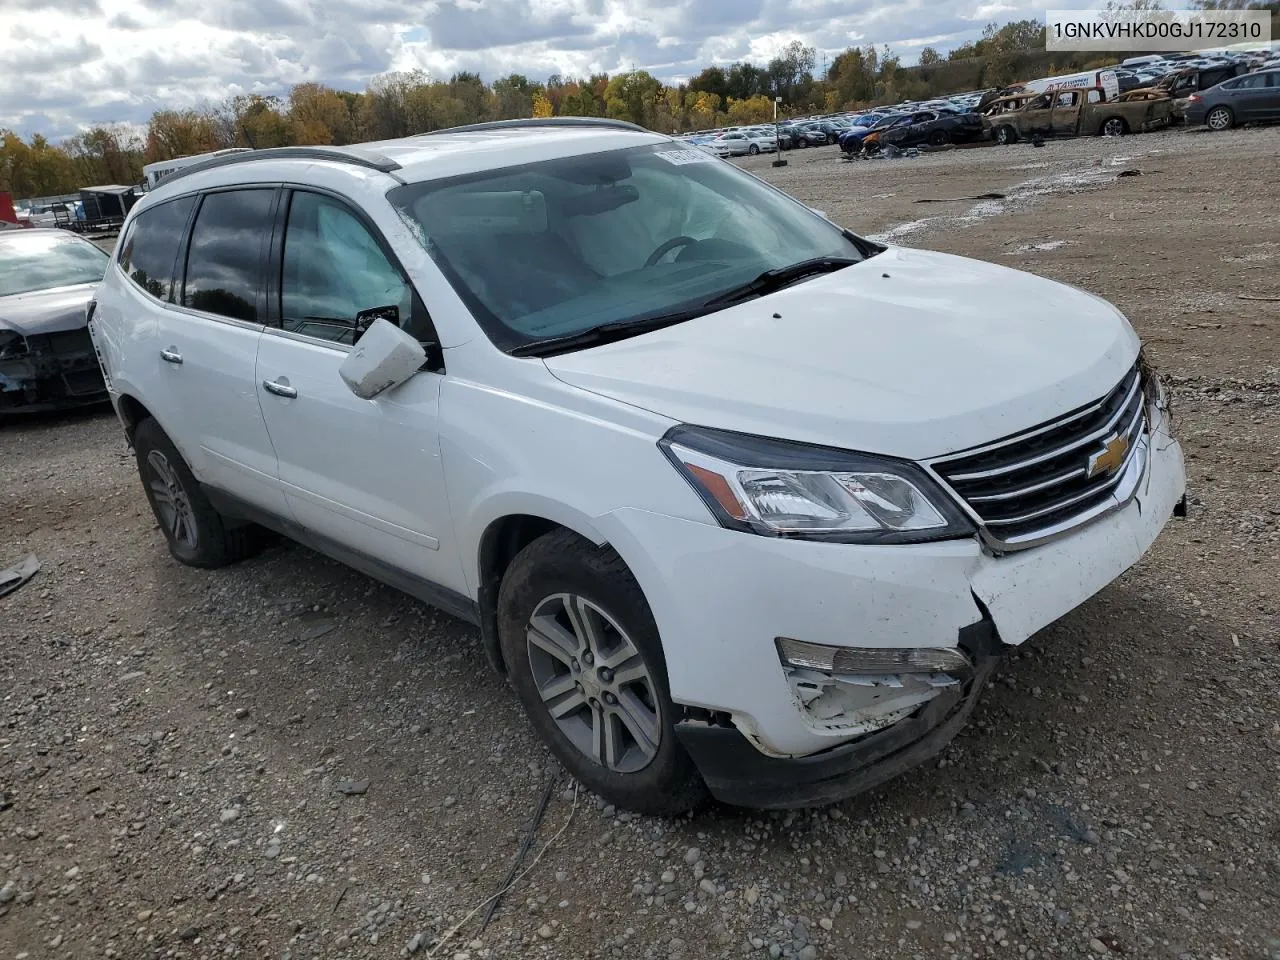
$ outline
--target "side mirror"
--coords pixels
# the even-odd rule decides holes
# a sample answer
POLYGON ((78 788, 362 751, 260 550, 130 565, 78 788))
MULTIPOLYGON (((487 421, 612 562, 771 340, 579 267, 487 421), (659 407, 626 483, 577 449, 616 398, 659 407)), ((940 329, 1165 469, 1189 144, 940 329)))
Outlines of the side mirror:
POLYGON ((387 320, 380 318, 374 320, 339 367, 339 374, 350 390, 360 399, 372 399, 384 392, 406 381, 416 374, 426 361, 426 351, 417 340, 387 320))

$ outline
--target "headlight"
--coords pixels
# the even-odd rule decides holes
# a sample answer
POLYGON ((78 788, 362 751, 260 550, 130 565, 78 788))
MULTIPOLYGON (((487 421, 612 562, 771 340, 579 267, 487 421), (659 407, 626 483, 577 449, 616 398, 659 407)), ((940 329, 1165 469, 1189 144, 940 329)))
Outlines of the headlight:
POLYGON ((658 445, 699 494, 723 527, 764 535, 852 543, 909 543, 967 536, 975 532, 971 523, 920 467, 912 462, 698 427, 682 426, 671 429, 658 445))
POLYGON ((15 331, 7 330, 0 330, 0 360, 7 360, 20 358, 28 353, 28 347, 24 337, 15 331))

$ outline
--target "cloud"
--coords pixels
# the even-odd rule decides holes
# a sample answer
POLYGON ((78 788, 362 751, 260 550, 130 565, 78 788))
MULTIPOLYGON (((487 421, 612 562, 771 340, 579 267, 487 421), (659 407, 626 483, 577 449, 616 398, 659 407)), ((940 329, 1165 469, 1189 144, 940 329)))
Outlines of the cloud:
MULTIPOLYGON (((533 78, 643 68, 672 83, 691 76, 709 64, 748 58, 764 61, 795 38, 819 48, 818 67, 850 45, 889 44, 910 63, 925 41, 944 50, 977 37, 988 20, 1043 16, 1041 0, 689 0, 0 0, 0 126, 62 138, 103 119, 143 124, 154 109, 191 107, 243 92, 284 95, 293 84, 311 80, 344 89, 363 89, 374 75, 394 69, 421 68, 442 79, 459 70, 476 71, 489 80, 517 71, 533 78)), ((1087 6, 1094 0, 1059 0, 1059 6, 1087 6)))

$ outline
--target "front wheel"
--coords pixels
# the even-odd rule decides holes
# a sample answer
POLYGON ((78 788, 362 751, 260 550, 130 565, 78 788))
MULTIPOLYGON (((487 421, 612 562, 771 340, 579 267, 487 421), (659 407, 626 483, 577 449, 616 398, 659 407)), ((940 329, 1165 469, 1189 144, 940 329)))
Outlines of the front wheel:
POLYGON ((807 138, 802 137, 799 141, 799 147, 803 149, 809 147, 809 142, 807 138))
POLYGON ((929 137, 929 144, 933 146, 945 146, 951 142, 950 134, 946 131, 942 130, 934 130, 929 137))
POLYGON ((996 142, 1001 145, 1009 145, 1017 141, 1017 134, 1013 127, 1006 125, 1002 125, 996 128, 995 136, 996 142))
POLYGON ((1234 124, 1234 117, 1232 111, 1228 108, 1224 106, 1219 106, 1212 109, 1206 117, 1206 124, 1211 131, 1220 132, 1231 128, 1234 124))
POLYGON ((205 494, 176 447, 154 419, 148 418, 140 422, 134 432, 133 442, 139 471, 147 497, 159 526, 166 538, 171 554, 182 563, 195 567, 216 568, 240 561, 257 552, 265 541, 264 530, 252 525, 236 525, 219 514, 205 494))
POLYGON ((759 146, 755 144, 751 144, 748 148, 748 154, 754 156, 759 154, 760 150, 759 146))
POLYGON ((696 808, 707 796, 702 779, 674 733, 676 709, 669 696, 663 650, 655 622, 640 587, 613 549, 598 547, 570 532, 558 530, 533 542, 516 557, 503 579, 498 596, 499 636, 509 677, 534 728, 564 766, 584 785, 614 805, 646 815, 676 815, 696 808))

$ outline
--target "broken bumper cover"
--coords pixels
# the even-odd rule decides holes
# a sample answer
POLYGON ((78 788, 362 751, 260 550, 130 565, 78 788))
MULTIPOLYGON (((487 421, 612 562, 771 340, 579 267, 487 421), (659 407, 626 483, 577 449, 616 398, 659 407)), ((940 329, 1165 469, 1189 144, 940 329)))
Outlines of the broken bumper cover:
POLYGON ((937 755, 965 725, 1004 650, 991 621, 984 619, 961 630, 957 643, 973 661, 974 672, 964 685, 945 690, 909 717, 877 732, 809 756, 781 758, 764 755, 736 728, 686 720, 676 726, 676 734, 698 768, 712 795, 722 802, 751 808, 782 809, 819 805, 839 801, 871 789, 937 755))
POLYGON ((0 362, 0 414, 41 412, 103 402, 108 399, 106 386, 93 344, 86 329, 28 336, 19 345, 9 344, 9 350, 0 362))

